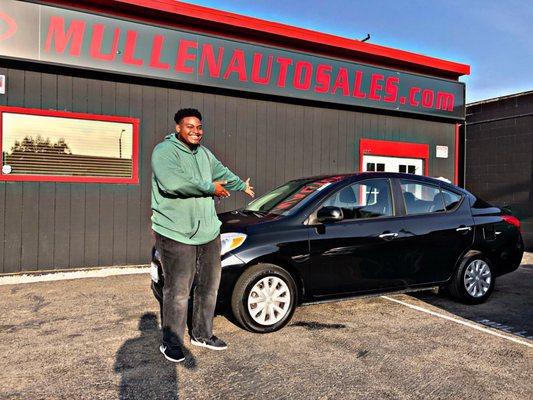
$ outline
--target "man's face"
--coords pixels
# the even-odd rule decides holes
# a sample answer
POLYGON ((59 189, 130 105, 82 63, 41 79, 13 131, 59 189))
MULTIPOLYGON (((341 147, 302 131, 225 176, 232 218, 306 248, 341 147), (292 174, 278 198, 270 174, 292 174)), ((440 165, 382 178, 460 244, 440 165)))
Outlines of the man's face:
POLYGON ((176 130, 182 140, 189 145, 195 146, 199 144, 202 138, 203 134, 203 130, 201 121, 195 117, 185 117, 176 126, 176 130))

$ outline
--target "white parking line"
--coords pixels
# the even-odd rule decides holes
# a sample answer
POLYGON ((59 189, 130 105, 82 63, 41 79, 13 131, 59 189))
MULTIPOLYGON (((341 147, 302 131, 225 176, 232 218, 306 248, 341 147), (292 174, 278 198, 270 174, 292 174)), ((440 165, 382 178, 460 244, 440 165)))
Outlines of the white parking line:
POLYGON ((120 267, 104 268, 92 270, 54 272, 42 274, 23 274, 0 276, 0 285, 20 284, 41 282, 65 280, 71 279, 92 278, 104 277, 122 275, 138 274, 149 273, 149 267, 143 266, 135 266, 133 267, 120 267))
POLYGON ((447 320, 481 331, 490 334, 528 347, 533 348, 533 344, 510 336, 499 333, 489 329, 485 328, 473 323, 468 322, 432 311, 431 310, 404 302, 387 296, 381 296, 381 298, 397 303, 416 310, 447 320))

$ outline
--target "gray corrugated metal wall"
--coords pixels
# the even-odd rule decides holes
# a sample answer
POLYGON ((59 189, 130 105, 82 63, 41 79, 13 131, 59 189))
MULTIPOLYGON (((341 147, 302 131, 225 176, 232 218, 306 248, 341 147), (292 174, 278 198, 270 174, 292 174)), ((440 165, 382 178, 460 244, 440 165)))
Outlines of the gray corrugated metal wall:
MULTIPOLYGON (((140 185, 14 182, 0 184, 0 273, 34 270, 148 263, 152 243, 150 231, 150 159, 152 147, 174 128, 173 115, 179 107, 197 107, 204 114, 205 144, 231 169, 243 178, 252 177, 257 194, 261 194, 291 178, 324 173, 352 172, 358 168, 358 144, 361 137, 431 144, 430 175, 453 177, 454 124, 317 107, 191 91, 173 88, 134 84, 9 68, 0 66, 0 74, 6 75, 7 85, 6 95, 0 95, 0 105, 135 117, 140 119, 140 185), (450 146, 450 159, 434 159, 435 144, 450 146)), ((222 202, 220 210, 230 210, 243 205, 246 199, 244 194, 239 193, 222 202)))

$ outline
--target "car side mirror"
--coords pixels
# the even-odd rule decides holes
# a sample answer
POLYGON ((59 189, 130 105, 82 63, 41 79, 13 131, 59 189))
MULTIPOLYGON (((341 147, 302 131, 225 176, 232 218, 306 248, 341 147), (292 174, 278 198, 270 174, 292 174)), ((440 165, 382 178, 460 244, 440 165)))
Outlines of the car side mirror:
POLYGON ((319 210, 317 214, 317 218, 318 222, 322 223, 331 222, 335 222, 343 220, 344 218, 343 212, 341 208, 332 206, 325 206, 319 210))

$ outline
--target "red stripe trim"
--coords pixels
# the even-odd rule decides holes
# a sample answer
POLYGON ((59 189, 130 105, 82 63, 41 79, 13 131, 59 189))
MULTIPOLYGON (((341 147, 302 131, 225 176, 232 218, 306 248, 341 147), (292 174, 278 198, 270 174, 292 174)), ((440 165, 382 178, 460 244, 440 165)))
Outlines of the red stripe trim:
POLYGON ((274 38, 293 47, 295 43, 310 45, 328 53, 333 49, 347 52, 352 57, 357 57, 385 64, 411 66, 457 78, 462 75, 470 75, 470 66, 468 65, 387 47, 293 26, 269 21, 205 7, 172 0, 115 0, 111 6, 109 1, 99 0, 81 0, 75 2, 71 0, 50 0, 46 3, 53 3, 76 8, 113 14, 127 14, 138 20, 138 14, 145 16, 156 15, 160 18, 161 14, 175 23, 179 21, 190 28, 191 24, 202 29, 211 27, 221 31, 226 37, 228 32, 234 32, 242 40, 248 41, 251 33, 257 35, 269 43, 274 38))
POLYGON ((0 165, 3 165, 2 132, 3 127, 2 118, 4 112, 28 115, 34 115, 60 117, 75 119, 103 121, 125 123, 129 123, 133 124, 132 135, 132 178, 101 177, 81 177, 54 175, 10 175, 0 174, 0 181, 20 181, 67 182, 90 183, 138 184, 139 182, 139 151, 138 147, 139 141, 139 119, 130 117, 101 115, 71 112, 51 110, 46 110, 16 107, 0 106, 0 151, 0 165))
POLYGON ((424 175, 429 176, 429 145, 416 143, 391 141, 367 139, 360 139, 359 154, 360 158, 359 167, 359 171, 363 171, 363 155, 370 155, 394 157, 402 157, 423 159, 424 165, 424 175))
POLYGON ((455 163, 454 180, 454 184, 458 186, 459 178, 459 163, 460 159, 459 150, 459 140, 460 140, 459 136, 460 128, 460 124, 456 124, 455 135, 455 163))

